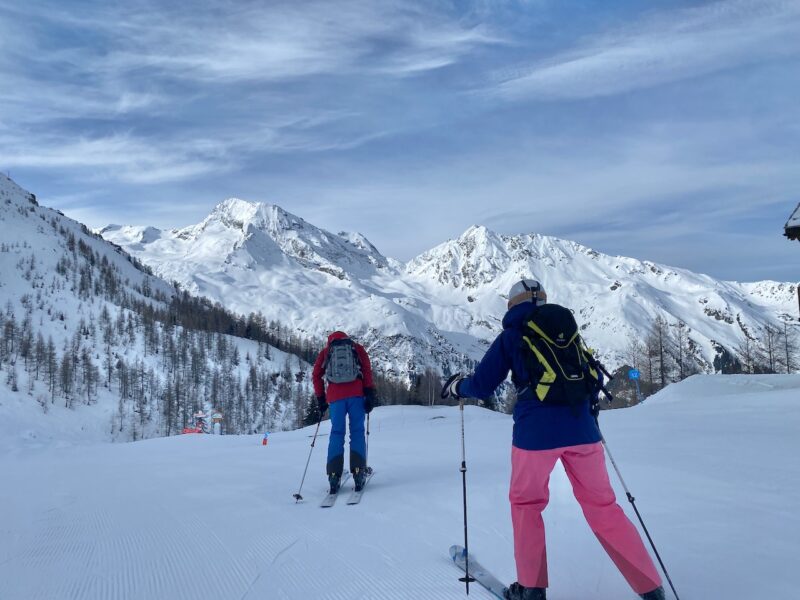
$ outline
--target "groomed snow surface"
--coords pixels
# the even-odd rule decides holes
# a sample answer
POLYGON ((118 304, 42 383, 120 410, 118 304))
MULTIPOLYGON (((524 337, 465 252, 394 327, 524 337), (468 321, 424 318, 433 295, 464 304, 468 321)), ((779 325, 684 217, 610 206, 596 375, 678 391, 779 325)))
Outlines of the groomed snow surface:
MULTIPOLYGON (((323 423, 300 504, 294 502, 314 428, 271 435, 265 448, 259 436, 225 437, 190 435, 125 444, 81 444, 57 448, 26 447, 0 456, 0 597, 4 600, 65 599, 166 599, 175 600, 464 598, 464 589, 447 555, 450 544, 462 542, 459 409, 396 406, 375 409, 371 418, 370 461, 377 471, 360 506, 347 506, 342 497, 332 510, 317 507, 325 491, 324 468, 329 422, 323 423)), ((602 424, 608 441, 683 600, 790 599, 798 598, 797 561, 800 536, 800 376, 697 376, 670 387, 640 406, 602 415, 602 424)), ((474 554, 503 581, 515 580, 508 491, 511 417, 468 406, 466 413, 470 538, 474 554)), ((586 526, 563 471, 558 466, 551 480, 551 502, 546 511, 551 600, 615 600, 635 598, 586 526)), ((489 598, 483 590, 472 588, 470 598, 489 598)))

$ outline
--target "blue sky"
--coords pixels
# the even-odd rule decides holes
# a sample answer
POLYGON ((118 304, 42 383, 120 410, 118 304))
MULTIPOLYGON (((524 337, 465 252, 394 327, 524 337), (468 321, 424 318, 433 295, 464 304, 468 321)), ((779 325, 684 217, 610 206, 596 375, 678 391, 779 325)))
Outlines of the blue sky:
POLYGON ((330 231, 360 230, 385 254, 406 260, 478 223, 503 233, 537 232, 579 241, 603 252, 653 260, 725 278, 795 280, 800 274, 800 248, 781 237, 782 227, 800 197, 800 1, 676 1, 402 0, 249 2, 228 0, 100 2, 0 0, 0 168, 48 204, 94 227, 115 223, 176 227, 198 222, 219 202, 230 196, 275 203, 330 231))

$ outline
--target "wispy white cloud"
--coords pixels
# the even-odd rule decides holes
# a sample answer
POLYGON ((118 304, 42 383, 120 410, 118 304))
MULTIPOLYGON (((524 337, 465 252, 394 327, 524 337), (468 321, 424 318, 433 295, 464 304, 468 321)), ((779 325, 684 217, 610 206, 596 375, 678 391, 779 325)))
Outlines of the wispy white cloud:
POLYGON ((239 80, 268 81, 294 79, 312 75, 337 75, 368 72, 406 74, 409 70, 422 71, 451 64, 478 46, 499 41, 483 27, 463 25, 432 3, 409 1, 392 1, 379 4, 365 0, 290 2, 255 3, 226 0, 205 0, 193 4, 191 11, 167 9, 162 5, 141 0, 121 7, 108 5, 84 15, 56 5, 45 14, 35 14, 57 24, 104 35, 104 52, 94 53, 91 48, 82 58, 90 60, 86 67, 96 72, 119 73, 145 69, 163 76, 181 79, 197 79, 207 82, 239 80))
POLYGON ((203 144, 199 140, 185 146, 152 146, 144 140, 125 134, 94 138, 39 140, 34 144, 26 143, 24 139, 0 135, 0 163, 10 168, 33 167, 53 170, 60 169, 72 169, 76 175, 83 173, 83 177, 97 180, 114 180, 132 183, 159 183, 181 179, 216 171, 223 171, 228 167, 224 148, 214 144, 203 144))
POLYGON ((715 3, 698 8, 652 14, 642 21, 616 31, 600 34, 554 56, 545 57, 525 66, 507 68, 496 73, 490 92, 509 99, 572 99, 611 95, 685 79, 735 67, 800 54, 800 3, 782 0, 735 0, 715 3))
POLYGON ((383 124, 362 116, 358 103, 380 106, 380 96, 393 80, 409 78, 456 63, 475 48, 497 41, 484 27, 464 24, 447 12, 447 5, 407 0, 379 4, 366 0, 255 3, 226 0, 202 0, 187 8, 143 0, 120 5, 88 1, 77 7, 58 3, 6 6, 0 1, 0 33, 14 32, 1 47, 10 49, 0 57, 0 125, 6 129, 0 164, 36 168, 95 168, 110 178, 131 183, 158 183, 228 170, 233 160, 257 152, 299 153, 351 149, 386 135, 399 123, 383 124), (199 149, 210 139, 222 160, 199 149), (365 91, 351 99, 357 85, 365 91))
POLYGON ((152 117, 167 109, 171 100, 165 95, 152 92, 140 92, 123 83, 107 82, 90 88, 70 81, 51 81, 44 90, 36 79, 14 73, 4 73, 3 85, 0 89, 0 120, 20 128, 40 126, 53 122, 63 124, 69 120, 92 119, 104 119, 108 120, 127 115, 147 115, 152 117))
POLYGON ((133 184, 159 184, 226 172, 238 167, 238 161, 258 153, 310 153, 353 148, 387 134, 385 130, 374 130, 355 136, 343 133, 340 137, 333 133, 318 135, 318 129, 334 124, 345 116, 334 111, 304 115, 299 112, 290 118, 286 115, 267 118, 261 123, 249 127, 219 126, 211 136, 201 130, 188 134, 160 136, 155 144, 153 138, 129 131, 89 137, 53 132, 32 136, 4 127, 0 121, 0 164, 5 168, 34 168, 52 170, 71 170, 74 176, 97 182, 112 181, 133 184))

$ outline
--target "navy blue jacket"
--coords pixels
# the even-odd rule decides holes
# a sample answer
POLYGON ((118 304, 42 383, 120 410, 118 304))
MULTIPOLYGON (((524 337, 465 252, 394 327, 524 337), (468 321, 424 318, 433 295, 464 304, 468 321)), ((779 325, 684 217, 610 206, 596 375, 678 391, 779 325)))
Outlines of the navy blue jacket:
POLYGON ((554 405, 542 403, 528 386, 529 378, 525 364, 522 335, 524 322, 533 309, 533 303, 525 302, 510 309, 503 318, 503 331, 494 341, 477 367, 473 375, 462 381, 459 387, 459 396, 487 399, 505 379, 510 371, 519 395, 514 409, 513 446, 527 450, 543 450, 598 442, 602 439, 599 429, 589 410, 589 400, 576 407, 554 405))

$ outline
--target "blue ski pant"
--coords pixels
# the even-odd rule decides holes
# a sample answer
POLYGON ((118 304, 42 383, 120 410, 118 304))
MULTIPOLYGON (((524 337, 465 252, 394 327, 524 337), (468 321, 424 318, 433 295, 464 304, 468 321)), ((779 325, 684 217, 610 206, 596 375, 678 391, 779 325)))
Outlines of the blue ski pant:
POLYGON ((328 448, 327 467, 327 474, 342 474, 344 465, 344 445, 346 429, 346 421, 349 416, 350 440, 350 470, 363 469, 366 465, 365 412, 363 395, 341 399, 333 402, 329 406, 331 429, 328 448))

